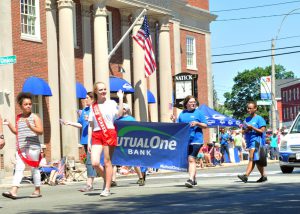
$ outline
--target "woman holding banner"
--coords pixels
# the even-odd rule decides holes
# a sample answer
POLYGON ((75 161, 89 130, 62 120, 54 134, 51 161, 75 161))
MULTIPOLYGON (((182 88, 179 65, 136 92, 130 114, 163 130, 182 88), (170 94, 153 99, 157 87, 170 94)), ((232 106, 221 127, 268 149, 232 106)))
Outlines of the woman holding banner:
MULTIPOLYGON (((184 99, 183 103, 183 107, 184 109, 180 114, 176 121, 176 122, 183 123, 189 123, 190 125, 190 134, 188 150, 188 155, 189 169, 188 167, 189 175, 189 179, 185 182, 185 186, 191 188, 197 185, 196 176, 196 161, 197 155, 199 151, 203 144, 203 134, 202 130, 203 128, 207 128, 207 122, 205 117, 200 110, 197 109, 197 102, 195 97, 191 95, 189 95, 184 99)), ((175 118, 173 114, 170 119, 174 122, 175 122, 175 118)))
POLYGON ((115 147, 117 144, 117 134, 116 130, 114 126, 114 122, 117 118, 122 116, 123 112, 123 98, 124 94, 120 89, 117 93, 119 100, 119 109, 116 102, 112 100, 106 98, 107 91, 106 86, 103 82, 96 82, 94 85, 94 97, 95 101, 92 106, 89 116, 89 120, 90 124, 88 132, 88 150, 91 151, 91 159, 93 167, 100 173, 104 180, 104 185, 103 190, 100 196, 105 197, 111 195, 110 191, 112 176, 112 165, 111 161, 115 147), (104 155, 104 164, 105 170, 100 164, 100 158, 103 151, 104 155))
POLYGON ((13 179, 13 185, 11 190, 7 192, 2 193, 3 196, 12 199, 16 199, 18 189, 22 180, 25 167, 25 163, 26 164, 32 167, 31 168, 35 188, 34 192, 29 197, 33 198, 41 197, 40 187, 41 183, 41 177, 39 169, 39 163, 41 159, 40 153, 41 151, 41 146, 39 141, 38 136, 43 134, 43 129, 41 119, 36 115, 31 112, 32 106, 32 96, 30 93, 26 93, 20 92, 17 97, 17 102, 22 110, 21 114, 17 115, 16 122, 16 126, 13 125, 5 119, 4 121, 8 126, 11 132, 15 134, 17 139, 16 148, 17 149, 16 158, 15 173, 13 179))
POLYGON ((264 167, 266 167, 267 163, 265 149, 264 151, 265 141, 266 121, 262 117, 256 113, 257 109, 257 105, 255 101, 251 101, 247 103, 247 111, 249 115, 245 120, 243 124, 243 131, 245 135, 246 142, 247 148, 249 151, 249 160, 245 174, 238 175, 238 178, 245 183, 248 183, 248 178, 251 173, 256 165, 259 172, 260 172, 261 176, 256 182, 260 183, 268 181, 266 176, 264 167))

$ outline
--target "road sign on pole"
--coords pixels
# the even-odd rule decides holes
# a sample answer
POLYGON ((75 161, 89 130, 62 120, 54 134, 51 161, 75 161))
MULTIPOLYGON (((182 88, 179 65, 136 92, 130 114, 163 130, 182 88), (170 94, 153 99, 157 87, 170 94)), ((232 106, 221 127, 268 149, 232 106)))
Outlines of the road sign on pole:
POLYGON ((258 100, 257 103, 257 105, 272 105, 272 100, 258 100))
POLYGON ((16 62, 16 55, 11 55, 13 56, 6 56, 0 57, 0 65, 13 64, 17 63, 16 62))

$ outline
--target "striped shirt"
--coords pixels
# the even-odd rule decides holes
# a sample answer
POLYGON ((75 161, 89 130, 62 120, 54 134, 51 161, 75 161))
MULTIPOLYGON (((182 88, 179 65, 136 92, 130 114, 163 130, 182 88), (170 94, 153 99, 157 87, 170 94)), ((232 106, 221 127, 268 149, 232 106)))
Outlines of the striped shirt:
MULTIPOLYGON (((27 125, 25 120, 26 119, 21 117, 18 122, 18 141, 20 149, 25 148, 39 148, 41 147, 40 144, 37 134, 30 129, 27 125)), ((32 112, 28 118, 27 118, 31 126, 35 127, 34 119, 34 115, 32 112)))

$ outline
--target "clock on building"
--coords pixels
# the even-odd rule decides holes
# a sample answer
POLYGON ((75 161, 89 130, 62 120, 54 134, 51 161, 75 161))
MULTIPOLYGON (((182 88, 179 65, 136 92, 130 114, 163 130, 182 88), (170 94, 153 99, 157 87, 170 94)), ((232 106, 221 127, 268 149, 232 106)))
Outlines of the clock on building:
POLYGON ((183 99, 189 95, 192 95, 196 97, 197 97, 197 85, 196 83, 197 79, 197 75, 195 74, 185 73, 181 73, 174 76, 175 101, 175 105, 180 108, 182 107, 183 99))
POLYGON ((179 81, 175 83, 175 87, 176 99, 184 99, 186 96, 191 95, 193 94, 192 89, 192 81, 179 81))

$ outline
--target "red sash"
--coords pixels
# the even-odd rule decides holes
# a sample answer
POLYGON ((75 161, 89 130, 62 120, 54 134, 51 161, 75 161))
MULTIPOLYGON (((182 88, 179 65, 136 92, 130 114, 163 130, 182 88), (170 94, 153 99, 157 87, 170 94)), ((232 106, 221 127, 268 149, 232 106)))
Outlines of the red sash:
POLYGON ((41 160, 42 158, 40 153, 40 156, 38 161, 32 160, 31 161, 30 157, 25 157, 20 149, 18 139, 18 123, 20 119, 21 115, 20 113, 18 116, 17 114, 16 123, 16 143, 17 141, 16 145, 17 151, 20 157, 23 161, 23 162, 32 167, 36 167, 35 168, 39 166, 41 160))
POLYGON ((108 145, 116 145, 116 138, 112 137, 110 133, 109 134, 108 129, 101 113, 97 103, 94 103, 92 106, 96 120, 97 120, 99 127, 100 127, 105 140, 108 145))

